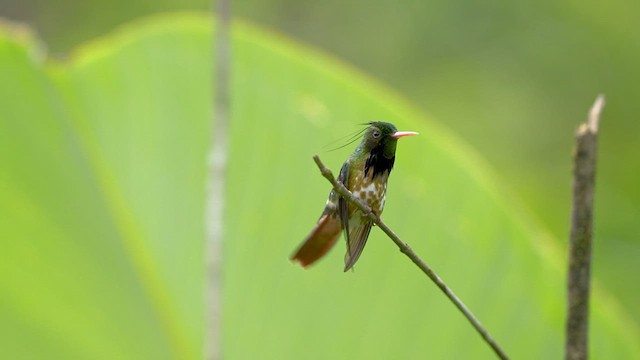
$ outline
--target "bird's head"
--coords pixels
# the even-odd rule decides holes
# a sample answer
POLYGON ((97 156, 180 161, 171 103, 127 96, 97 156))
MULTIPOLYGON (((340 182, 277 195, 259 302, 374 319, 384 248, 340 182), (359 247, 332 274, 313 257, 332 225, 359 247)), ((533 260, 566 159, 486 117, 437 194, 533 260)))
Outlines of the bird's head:
POLYGON ((395 157, 395 152, 398 139, 402 137, 417 135, 417 132, 403 131, 397 131, 397 129, 393 124, 384 122, 370 122, 368 127, 365 132, 360 146, 360 150, 367 158, 367 164, 365 171, 373 167, 374 176, 385 171, 391 171, 395 157))
POLYGON ((386 158, 391 158, 395 156, 395 152, 397 141, 401 137, 417 135, 417 132, 403 131, 397 131, 397 128, 393 124, 385 122, 371 122, 366 125, 369 125, 364 134, 362 142, 360 145, 364 153, 376 153, 386 158))

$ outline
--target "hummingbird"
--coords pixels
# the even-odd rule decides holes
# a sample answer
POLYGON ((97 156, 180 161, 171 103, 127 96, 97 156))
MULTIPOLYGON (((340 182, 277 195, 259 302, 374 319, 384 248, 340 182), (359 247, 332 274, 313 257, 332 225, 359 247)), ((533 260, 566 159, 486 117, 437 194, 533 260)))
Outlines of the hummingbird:
MULTIPOLYGON (((384 208, 388 177, 394 165, 397 140, 403 137, 417 135, 417 132, 405 131, 398 131, 393 124, 385 122, 370 122, 364 132, 362 141, 341 167, 337 181, 341 183, 357 197, 367 204, 375 214, 379 216, 384 208)), ((354 205, 332 190, 327 201, 323 212, 314 228, 291 257, 291 261, 298 262, 305 268, 317 261, 333 247, 342 231, 344 231, 347 250, 344 259, 345 265, 344 272, 352 268, 362 253, 370 232, 373 222, 354 205)))

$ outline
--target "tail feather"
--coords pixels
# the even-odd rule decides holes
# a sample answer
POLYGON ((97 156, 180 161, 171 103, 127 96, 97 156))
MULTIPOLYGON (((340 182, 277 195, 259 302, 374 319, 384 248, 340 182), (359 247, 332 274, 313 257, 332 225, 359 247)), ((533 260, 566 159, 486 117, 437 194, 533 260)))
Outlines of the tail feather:
POLYGON ((312 264, 328 252, 335 244, 342 230, 340 221, 335 213, 323 215, 319 220, 316 226, 301 245, 291 257, 291 261, 298 262, 305 268, 312 264))

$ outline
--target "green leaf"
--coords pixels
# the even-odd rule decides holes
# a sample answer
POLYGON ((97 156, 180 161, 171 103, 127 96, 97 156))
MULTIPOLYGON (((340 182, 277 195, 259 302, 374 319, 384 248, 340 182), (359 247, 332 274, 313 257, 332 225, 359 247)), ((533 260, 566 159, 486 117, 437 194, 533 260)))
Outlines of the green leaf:
MULTIPOLYGON (((421 131, 421 137, 400 140, 395 169, 389 183, 385 221, 446 280, 513 358, 548 358, 562 355, 564 311, 564 257, 546 232, 527 214, 481 158, 442 127, 381 86, 335 60, 246 24, 235 24, 233 35, 233 84, 224 263, 224 354, 228 359, 483 358, 494 358, 489 348, 441 293, 375 228, 355 272, 341 273, 343 244, 307 272, 286 260, 316 221, 330 188, 310 158, 315 152, 336 171, 353 146, 328 153, 322 145, 362 128, 357 124, 374 119, 394 122, 401 129, 421 131)), ((79 49, 70 59, 60 63, 40 61, 35 43, 5 28, 0 36, 0 210, 2 249, 0 260, 0 334, 3 352, 8 358, 111 358, 124 359, 199 358, 203 344, 203 253, 206 156, 211 129, 211 20, 205 15, 179 14, 146 19, 79 49)), ((599 285, 592 300, 591 347, 593 358, 631 358, 640 352, 638 330, 599 285)))

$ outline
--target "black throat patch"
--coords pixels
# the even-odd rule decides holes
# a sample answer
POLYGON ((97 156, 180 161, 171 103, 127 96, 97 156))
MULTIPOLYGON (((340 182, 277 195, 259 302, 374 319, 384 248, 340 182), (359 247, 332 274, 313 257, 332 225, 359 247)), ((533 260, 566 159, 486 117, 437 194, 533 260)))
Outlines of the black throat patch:
POLYGON ((371 178, 374 179, 376 176, 384 174, 386 172, 390 173, 393 167, 395 159, 395 156, 389 158, 385 158, 382 152, 382 148, 378 149, 378 147, 372 150, 365 163, 364 172, 367 177, 369 170, 372 170, 371 178))

